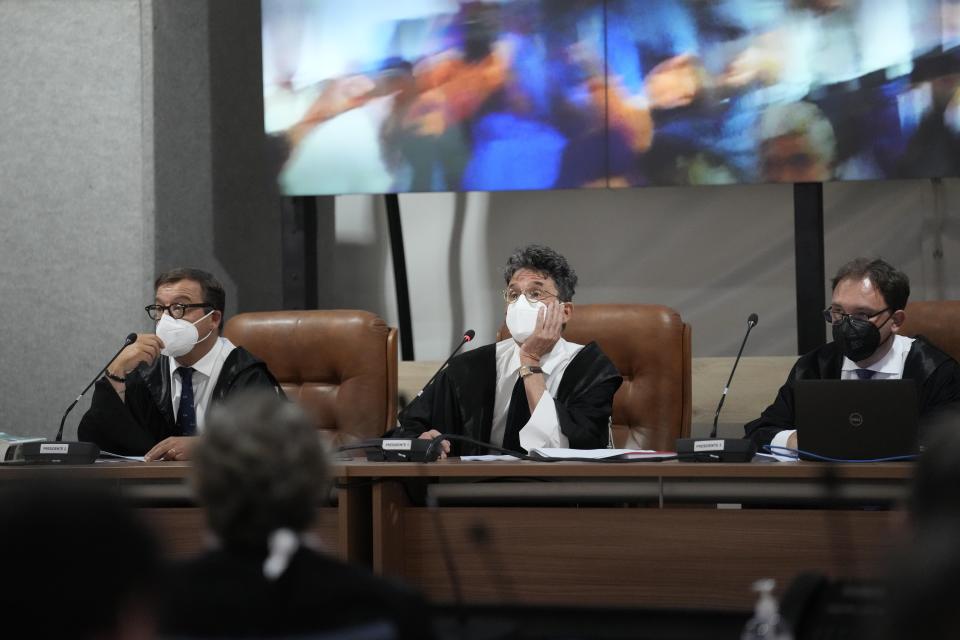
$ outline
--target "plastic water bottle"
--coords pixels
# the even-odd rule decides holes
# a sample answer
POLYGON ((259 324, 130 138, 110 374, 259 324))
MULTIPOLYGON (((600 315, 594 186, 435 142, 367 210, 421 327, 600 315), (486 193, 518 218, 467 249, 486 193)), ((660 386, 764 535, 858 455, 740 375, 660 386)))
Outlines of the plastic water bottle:
POLYGON ((777 600, 772 596, 775 585, 774 579, 763 579, 755 582, 752 589, 758 593, 753 617, 747 622, 741 636, 741 640, 794 640, 791 631, 780 615, 777 600))

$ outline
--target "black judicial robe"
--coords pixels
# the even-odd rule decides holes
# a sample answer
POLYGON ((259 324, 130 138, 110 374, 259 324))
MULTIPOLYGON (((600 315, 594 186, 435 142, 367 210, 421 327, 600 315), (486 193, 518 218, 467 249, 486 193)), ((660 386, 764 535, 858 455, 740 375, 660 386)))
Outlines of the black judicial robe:
MULTIPOLYGON (((123 455, 141 456, 166 437, 183 435, 176 425, 176 417, 173 411, 171 376, 168 356, 160 356, 150 365, 142 364, 127 376, 125 402, 121 399, 107 379, 103 378, 96 383, 90 408, 84 415, 78 428, 78 437, 83 441, 95 442, 102 450, 123 455)), ((212 392, 211 403, 221 402, 233 393, 248 389, 273 389, 282 394, 279 384, 264 363, 241 347, 236 347, 226 358, 212 392)))
POLYGON ((159 624, 163 637, 176 638, 334 638, 394 638, 398 640, 429 640, 434 637, 427 604, 419 594, 400 584, 374 575, 364 568, 352 566, 324 553, 301 547, 293 555, 287 568, 276 580, 267 580, 262 572, 266 551, 215 549, 171 567, 161 590, 159 624))
MULTIPOLYGON (((921 336, 917 336, 909 351, 904 365, 903 378, 914 380, 917 385, 921 428, 934 422, 937 417, 956 411, 960 418, 960 365, 951 357, 937 348, 921 336)), ((803 379, 840 379, 843 356, 835 342, 830 342, 801 357, 793 367, 785 383, 780 389, 774 403, 765 409, 759 418, 745 425, 746 438, 753 439, 761 452, 763 446, 769 444, 778 431, 795 428, 794 409, 795 405, 794 392, 795 381, 803 379)))
MULTIPOLYGON (((430 386, 403 411, 398 435, 414 436, 435 428, 442 433, 466 436, 484 442, 490 442, 496 387, 496 344, 490 344, 455 357, 430 386)), ((554 400, 561 430, 568 439, 570 448, 589 449, 606 447, 614 394, 623 381, 614 365, 594 341, 580 349, 570 362, 564 372, 554 400)), ((475 455, 489 453, 486 449, 464 443, 452 442, 452 455, 475 455)))

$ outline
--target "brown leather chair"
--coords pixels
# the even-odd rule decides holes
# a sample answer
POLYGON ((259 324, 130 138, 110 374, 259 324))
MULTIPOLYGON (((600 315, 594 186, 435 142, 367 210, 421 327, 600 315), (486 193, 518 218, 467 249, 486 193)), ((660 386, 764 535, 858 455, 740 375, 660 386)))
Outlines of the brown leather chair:
MULTIPOLYGON (((659 305, 624 304, 575 305, 573 315, 563 334, 566 340, 582 344, 595 340, 617 368, 624 380, 614 399, 612 416, 614 445, 618 447, 673 450, 676 439, 690 435, 692 406, 691 385, 691 329, 672 308, 659 305)), ((497 336, 500 341, 511 334, 502 326, 497 336)))
POLYGON ((282 386, 289 398, 298 402, 315 421, 317 428, 328 432, 334 445, 380 436, 392 424, 396 414, 397 380, 397 331, 373 313, 353 310, 310 310, 243 313, 231 318, 226 325, 223 335, 263 360, 282 386))
POLYGON ((922 335, 940 349, 952 356, 955 360, 960 360, 960 300, 948 300, 944 301, 925 301, 909 302, 905 310, 907 318, 900 333, 910 337, 917 335, 922 335))

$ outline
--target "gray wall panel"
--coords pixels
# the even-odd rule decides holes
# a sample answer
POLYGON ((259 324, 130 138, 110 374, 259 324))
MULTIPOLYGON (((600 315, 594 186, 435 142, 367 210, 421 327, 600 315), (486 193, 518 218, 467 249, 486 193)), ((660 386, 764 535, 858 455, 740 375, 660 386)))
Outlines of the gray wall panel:
POLYGON ((205 2, 185 2, 181 0, 153 0, 155 29, 153 67, 156 192, 156 271, 179 266, 192 266, 209 270, 221 279, 227 291, 227 313, 278 308, 281 303, 280 272, 280 197, 269 170, 263 130, 259 0, 212 0, 205 2))
POLYGON ((143 197, 148 188, 143 171, 142 16, 140 0, 85 1, 6 0, 0 3, 0 195, 0 309, 0 381, 3 430, 52 435, 62 411, 129 331, 144 327, 145 272, 153 267, 152 212, 143 197))

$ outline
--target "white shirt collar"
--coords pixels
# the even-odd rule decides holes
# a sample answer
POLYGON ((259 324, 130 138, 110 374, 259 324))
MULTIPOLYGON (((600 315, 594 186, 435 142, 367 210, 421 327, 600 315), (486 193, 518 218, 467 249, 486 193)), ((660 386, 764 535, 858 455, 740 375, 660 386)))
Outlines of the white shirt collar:
MULTIPOLYGON (((214 370, 221 358, 221 354, 224 350, 231 351, 235 346, 226 338, 222 337, 218 337, 215 345, 207 353, 191 367, 195 373, 199 373, 209 379, 213 376, 214 370)), ((181 365, 174 358, 170 358, 170 370, 172 375, 181 365)))
MULTIPOLYGON (((914 339, 895 334, 893 338, 893 342, 890 349, 883 358, 866 369, 879 373, 885 373, 895 375, 901 375, 903 370, 906 357, 912 346, 914 339)), ((844 357, 841 371, 853 371, 861 368, 857 364, 848 358, 844 357)))

